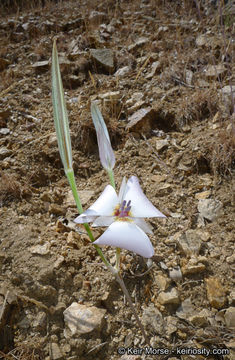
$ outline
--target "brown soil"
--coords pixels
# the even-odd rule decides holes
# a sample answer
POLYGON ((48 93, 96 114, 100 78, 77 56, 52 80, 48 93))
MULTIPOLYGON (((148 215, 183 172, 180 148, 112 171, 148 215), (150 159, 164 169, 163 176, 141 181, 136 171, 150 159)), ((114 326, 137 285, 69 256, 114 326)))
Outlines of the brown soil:
MULTIPOLYGON (((19 10, 3 8, 0 24, 0 176, 0 232, 0 358, 7 359, 185 359, 204 359, 203 354, 194 356, 175 352, 181 348, 210 349, 212 354, 207 359, 235 359, 235 341, 233 335, 235 298, 234 293, 234 162, 235 136, 232 92, 224 88, 234 83, 234 51, 232 39, 234 11, 231 1, 221 8, 208 1, 107 1, 68 1, 19 10), (153 347, 167 349, 171 353, 163 355, 118 355, 117 348, 122 347, 143 348, 146 344, 118 285, 107 270, 81 227, 74 228, 73 220, 77 214, 59 156, 52 115, 50 63, 52 40, 56 35, 59 54, 62 58, 61 69, 69 114, 76 182, 85 208, 92 204, 108 183, 108 178, 100 163, 95 133, 90 114, 90 101, 108 92, 118 92, 116 100, 110 94, 101 100, 102 112, 108 127, 116 158, 115 178, 118 188, 124 176, 138 175, 143 190, 155 206, 166 215, 167 219, 150 219, 155 234, 151 238, 155 251, 152 270, 141 276, 149 268, 142 258, 130 252, 122 251, 122 275, 153 347), (101 329, 83 335, 66 338, 63 311, 74 302, 106 309, 104 324, 101 329), (108 48, 114 51, 115 59, 113 72, 98 66, 90 55, 90 48, 108 48), (199 200, 205 198, 220 201, 222 209, 213 221, 201 218, 198 208, 199 200), (179 238, 189 229, 201 239, 199 252, 186 253, 179 244, 179 238), (179 316, 179 307, 188 298, 195 313, 208 310, 203 322, 179 316), (178 293, 178 300, 165 305, 160 301, 159 294, 169 291, 159 286, 159 277, 178 293), (141 108, 145 109, 151 107, 151 111, 135 125, 126 127, 130 117, 141 108), (179 266, 184 276, 176 280, 170 272, 179 266), (114 71, 129 65, 129 71, 123 76, 115 76, 114 71), (233 323, 229 323, 225 315, 228 308, 232 309, 233 323), (158 324, 156 314, 163 316, 158 324), (139 106, 137 93, 142 93, 139 106), (59 348, 50 350, 57 343, 59 348)), ((104 247, 104 252, 112 262, 115 254, 114 249, 104 247)), ((97 237, 103 229, 94 230, 97 237)))

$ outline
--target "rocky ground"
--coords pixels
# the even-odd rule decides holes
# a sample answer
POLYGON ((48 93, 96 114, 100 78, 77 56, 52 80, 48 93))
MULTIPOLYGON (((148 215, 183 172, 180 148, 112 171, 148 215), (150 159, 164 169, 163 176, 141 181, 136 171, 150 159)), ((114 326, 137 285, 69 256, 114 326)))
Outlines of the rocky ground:
MULTIPOLYGON (((234 86, 234 7, 231 1, 221 5, 208 1, 82 1, 45 2, 44 7, 38 6, 18 8, 2 7, 0 22, 0 214, 0 352, 0 359, 127 359, 131 360, 146 359, 219 359, 231 360, 235 358, 234 223, 234 155, 235 151, 234 86), (61 69, 70 121, 74 164, 77 184, 84 208, 92 204, 108 183, 108 178, 100 164, 95 133, 90 114, 90 100, 98 100, 108 128, 116 157, 115 178, 119 188, 123 176, 137 175, 145 194, 167 218, 149 220, 155 232, 151 239, 155 249, 152 266, 142 258, 128 251, 122 250, 122 275, 154 350, 141 351, 146 345, 129 307, 118 285, 103 265, 82 227, 75 226, 73 219, 78 215, 59 156, 52 115, 50 68, 53 37, 56 37, 61 69), (77 326, 78 317, 74 323, 69 316, 74 308, 79 310, 84 324, 77 326)), ((113 264, 115 260, 115 249, 105 247, 104 252, 113 264)), ((94 230, 95 237, 100 236, 104 229, 94 230)))

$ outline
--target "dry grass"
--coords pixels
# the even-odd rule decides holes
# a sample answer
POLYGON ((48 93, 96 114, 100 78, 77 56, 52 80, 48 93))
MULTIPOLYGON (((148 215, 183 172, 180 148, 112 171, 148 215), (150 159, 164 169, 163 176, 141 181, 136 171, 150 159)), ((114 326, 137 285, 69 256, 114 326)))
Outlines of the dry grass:
POLYGON ((216 176, 218 174, 224 176, 231 175, 235 167, 235 134, 233 128, 232 130, 230 124, 227 131, 222 129, 218 131, 212 145, 210 149, 210 164, 213 172, 216 176))
POLYGON ((17 347, 6 354, 0 351, 0 359, 9 360, 41 360, 45 359, 44 353, 42 349, 41 350, 39 345, 37 348, 35 344, 30 345, 22 345, 17 347))

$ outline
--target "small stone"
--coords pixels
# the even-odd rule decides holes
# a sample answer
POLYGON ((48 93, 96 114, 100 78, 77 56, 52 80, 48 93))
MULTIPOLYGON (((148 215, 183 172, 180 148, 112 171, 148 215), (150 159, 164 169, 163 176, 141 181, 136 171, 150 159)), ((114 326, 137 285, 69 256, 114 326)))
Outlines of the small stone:
POLYGON ((71 231, 68 233, 67 240, 67 244, 73 246, 77 248, 79 248, 82 243, 81 236, 77 233, 73 231, 71 231))
POLYGON ((195 326, 203 327, 207 325, 208 325, 208 318, 210 317, 211 313, 206 309, 204 309, 198 313, 191 316, 187 319, 195 326))
POLYGON ((8 128, 1 128, 0 130, 0 134, 3 135, 7 135, 11 132, 10 131, 8 128))
POLYGON ((177 310, 176 313, 177 316, 182 319, 188 319, 190 315, 195 312, 195 310, 192 304, 190 299, 185 299, 181 304, 177 310))
POLYGON ((148 330, 150 326, 152 329, 158 333, 162 333, 163 329, 163 318, 161 313, 152 303, 151 305, 144 309, 142 319, 143 324, 148 330))
POLYGON ((208 199, 200 199, 198 205, 198 210, 201 216, 206 219, 212 221, 213 221, 222 214, 222 208, 223 207, 222 203, 218 200, 208 199))
POLYGON ((49 242, 44 243, 46 244, 41 245, 37 245, 33 246, 30 248, 30 252, 33 254, 41 255, 45 255, 49 254, 50 250, 49 251, 50 247, 50 246, 49 242))
POLYGON ((104 99, 119 100, 120 98, 120 91, 109 91, 111 92, 107 92, 103 94, 99 94, 99 99, 100 97, 103 101, 104 99))
POLYGON ((152 123, 155 117, 156 113, 154 109, 150 107, 146 108, 143 108, 139 110, 133 114, 128 118, 128 123, 126 127, 126 130, 131 129, 138 132, 139 131, 142 133, 146 133, 151 132, 152 128, 152 123))
POLYGON ((65 329, 65 336, 66 338, 71 335, 78 334, 84 334, 92 332, 94 329, 99 331, 102 327, 103 322, 106 311, 105 309, 100 309, 96 307, 92 306, 83 305, 73 302, 64 312, 64 319, 67 329, 65 329))
POLYGON ((161 185, 157 188, 156 196, 160 196, 159 197, 168 195, 169 194, 173 191, 172 186, 169 184, 166 183, 161 185))
POLYGON ((158 71, 159 69, 160 71, 161 65, 160 61, 155 61, 157 62, 153 62, 151 67, 151 71, 146 77, 146 79, 151 79, 158 71))
POLYGON ((149 42, 149 38, 144 37, 140 37, 134 44, 132 44, 128 47, 128 51, 131 51, 129 52, 136 50, 136 49, 141 47, 149 42))
POLYGON ((35 330, 38 331, 43 330, 41 329, 45 328, 47 321, 47 316, 45 312, 40 311, 36 316, 34 320, 33 321, 32 325, 35 330))
POLYGON ((90 53, 91 57, 95 62, 96 64, 102 68, 105 72, 112 73, 114 72, 114 54, 112 50, 110 49, 90 49, 90 53))
POLYGON ((234 328, 235 328, 235 307, 229 307, 226 311, 224 316, 225 318, 225 322, 227 327, 234 328))
POLYGON ((55 132, 54 132, 49 136, 48 141, 47 143, 50 148, 56 147, 57 145, 57 137, 55 132))
POLYGON ((59 255, 54 263, 54 269, 59 269, 63 263, 65 259, 62 255, 59 255))
POLYGON ((229 296, 229 304, 231 305, 235 305, 235 291, 232 291, 229 296))
POLYGON ((200 262, 198 258, 193 256, 190 259, 186 264, 182 265, 182 271, 183 275, 191 275, 203 272, 205 271, 206 267, 204 263, 200 262))
POLYGON ((165 305, 176 305, 180 303, 180 300, 178 292, 174 287, 166 292, 161 292, 158 297, 157 300, 160 304, 165 305))
POLYGON ((228 264, 234 264, 235 262, 235 253, 233 254, 232 255, 227 257, 226 260, 228 264))
POLYGON ((123 77, 129 73, 130 72, 130 68, 129 66, 125 66, 117 70, 114 74, 114 76, 119 77, 123 77))
POLYGON ((178 268, 175 268, 169 271, 169 277, 173 280, 177 282, 177 281, 181 281, 182 279, 182 273, 180 267, 176 267, 178 268))
POLYGON ((161 140, 156 140, 156 145, 155 143, 156 149, 159 153, 160 152, 166 149, 169 145, 169 143, 167 139, 159 139, 161 140))
POLYGON ((61 352, 60 348, 57 343, 52 342, 50 345, 50 349, 51 357, 53 360, 57 360, 62 359, 64 358, 61 352))
POLYGON ((156 175, 152 175, 151 177, 151 181, 155 183, 155 182, 158 183, 165 181, 167 177, 166 175, 162 175, 158 174, 156 175))
POLYGON ((125 354, 121 356, 120 359, 121 360, 141 360, 141 357, 138 355, 131 355, 125 354))
POLYGON ((205 280, 206 283, 207 297, 209 301, 211 306, 217 309, 219 309, 223 307, 225 305, 226 301, 226 294, 225 290, 220 281, 220 280, 214 277, 211 277, 205 280))
POLYGON ((205 75, 210 78, 216 78, 220 76, 225 74, 227 72, 226 67, 222 64, 218 64, 220 65, 208 65, 205 70, 205 75))
POLYGON ((167 316, 166 321, 165 330, 168 337, 169 337, 176 332, 178 328, 178 324, 177 324, 178 322, 176 317, 171 316, 167 316))
POLYGON ((208 44, 208 36, 206 35, 203 34, 199 35, 196 39, 196 45, 199 46, 203 46, 207 44, 208 44))
POLYGON ((190 70, 186 70, 185 75, 185 80, 186 84, 191 85, 192 85, 193 79, 193 72, 190 70))
POLYGON ((206 199, 210 197, 211 193, 211 190, 206 190, 208 191, 205 191, 198 193, 195 194, 195 198, 198 200, 202 199, 206 199))
POLYGON ((91 12, 89 16, 89 22, 94 25, 98 25, 101 24, 108 19, 107 13, 101 12, 95 10, 91 11, 91 12))
POLYGON ((201 243, 200 232, 199 234, 197 230, 187 230, 187 231, 178 237, 177 240, 176 240, 180 249, 186 256, 197 255, 198 255, 201 248, 201 243))
POLYGON ((35 69, 35 71, 38 73, 43 73, 48 71, 49 69, 49 61, 47 60, 43 61, 41 61, 37 62, 31 66, 35 69))
POLYGON ((0 160, 2 160, 11 155, 12 153, 13 152, 9 149, 5 147, 1 147, 0 150, 0 160))
POLYGON ((159 289, 163 291, 167 290, 167 289, 170 285, 171 284, 171 280, 165 276, 161 275, 157 275, 155 278, 155 281, 159 289))

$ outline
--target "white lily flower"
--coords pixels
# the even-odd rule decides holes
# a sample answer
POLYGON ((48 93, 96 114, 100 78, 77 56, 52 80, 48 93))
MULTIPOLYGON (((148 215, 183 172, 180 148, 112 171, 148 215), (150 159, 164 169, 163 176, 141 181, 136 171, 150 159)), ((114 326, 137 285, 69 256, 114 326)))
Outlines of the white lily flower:
POLYGON ((93 222, 92 226, 108 226, 108 229, 95 241, 92 243, 99 245, 108 245, 126 249, 134 252, 146 258, 151 258, 154 254, 154 249, 146 233, 152 234, 151 226, 146 223, 142 218, 159 217, 165 217, 147 198, 144 194, 139 184, 138 178, 136 176, 132 176, 126 183, 126 179, 124 177, 118 196, 112 185, 107 185, 102 193, 92 206, 74 220, 77 223, 84 223, 93 222))

